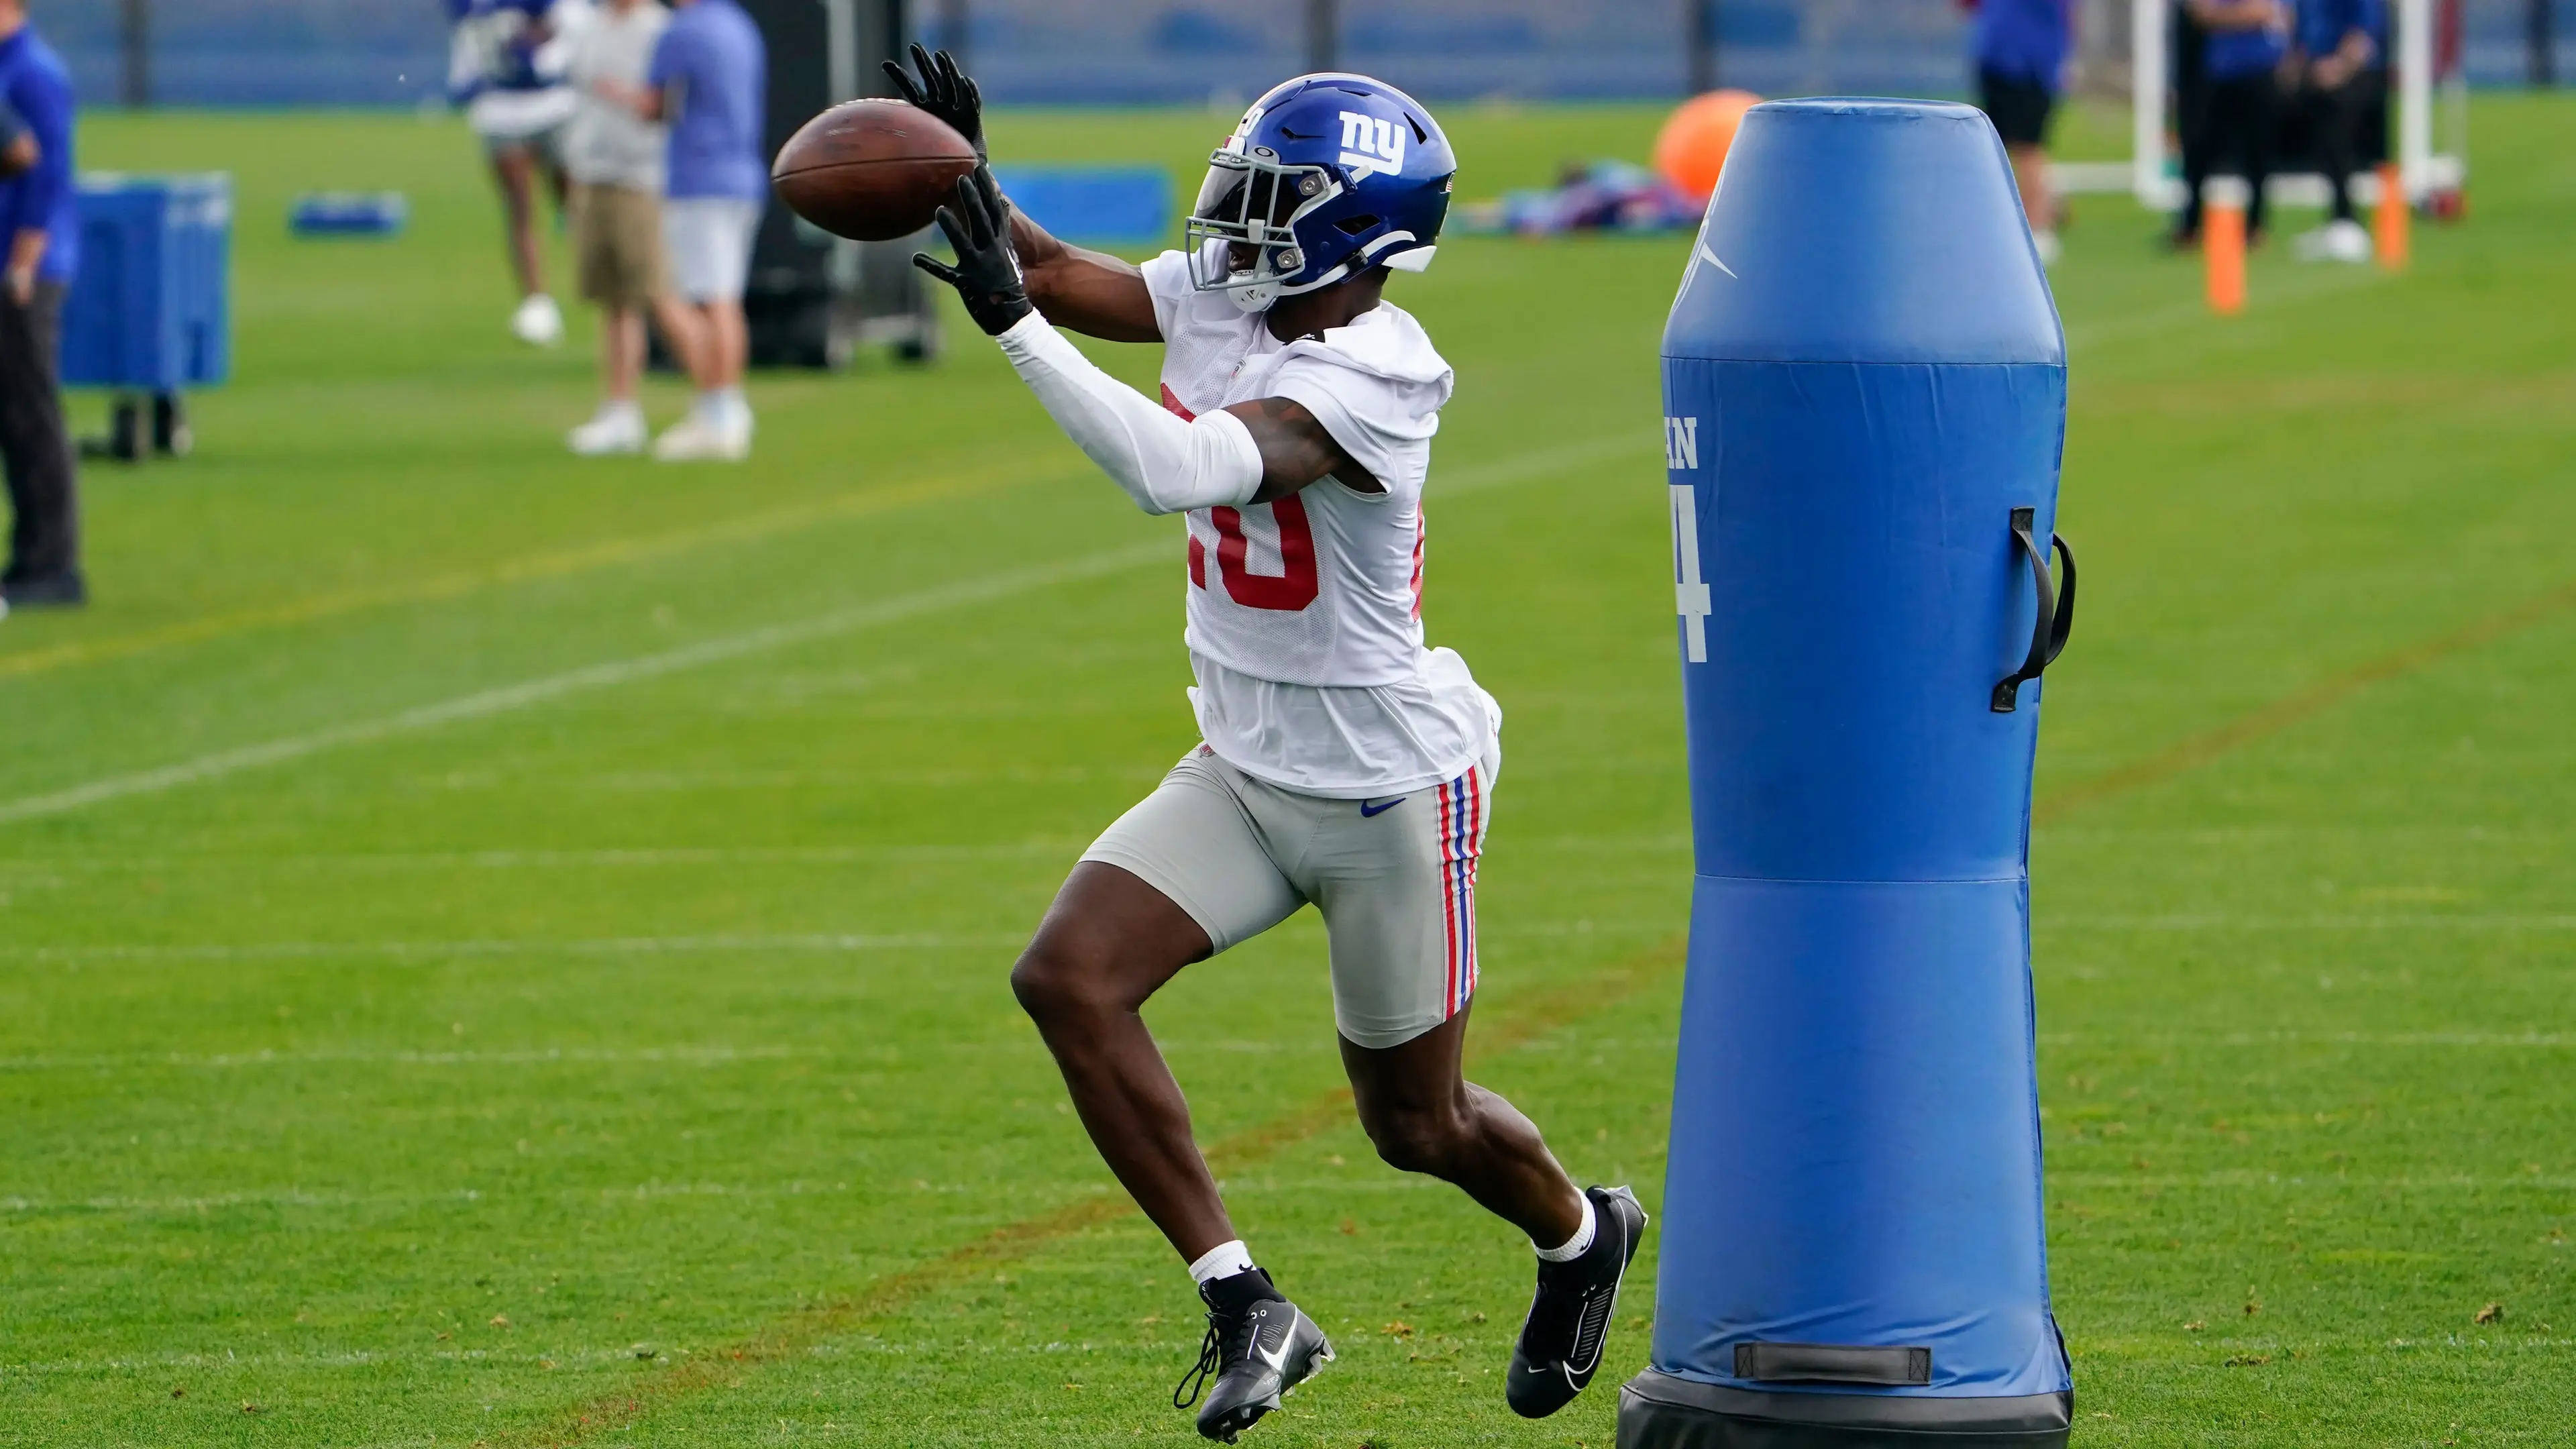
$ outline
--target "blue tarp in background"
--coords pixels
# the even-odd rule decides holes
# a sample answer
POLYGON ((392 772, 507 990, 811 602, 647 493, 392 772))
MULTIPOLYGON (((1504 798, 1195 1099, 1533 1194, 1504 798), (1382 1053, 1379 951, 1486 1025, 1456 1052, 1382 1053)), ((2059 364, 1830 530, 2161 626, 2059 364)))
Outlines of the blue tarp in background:
MULTIPOLYGON (((1304 67, 1305 4, 1211 0, 969 0, 966 52, 989 97, 1002 104, 1236 104, 1304 67)), ((1686 0, 1373 0, 1340 6, 1340 62, 1432 98, 1594 99, 1679 96, 1687 85, 1686 0)), ((150 51, 153 99, 164 105, 413 105, 442 95, 446 58, 442 0, 155 0, 150 51)), ((1773 96, 1829 93, 1956 95, 1966 91, 1962 15, 1955 0, 1722 0, 1722 80, 1773 96)), ((35 18, 71 64, 82 96, 95 104, 121 94, 120 0, 41 0, 35 18)), ((2467 0, 2468 69, 2479 83, 2519 84, 2525 75, 2523 0, 2467 0)), ((2560 74, 2576 76, 2576 0, 2559 0, 2560 74)), ((2112 0, 2108 26, 2124 47, 2126 6, 2112 0)), ((937 41, 938 5, 918 7, 937 41)))

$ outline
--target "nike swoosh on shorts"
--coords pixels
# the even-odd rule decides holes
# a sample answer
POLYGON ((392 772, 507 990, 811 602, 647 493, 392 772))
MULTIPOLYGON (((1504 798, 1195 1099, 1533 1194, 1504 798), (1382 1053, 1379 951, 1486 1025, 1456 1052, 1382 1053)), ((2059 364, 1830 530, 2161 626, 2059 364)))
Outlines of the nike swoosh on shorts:
POLYGON ((1399 796, 1380 804, 1374 805, 1365 800, 1360 803, 1360 812, 1363 817, 1373 817, 1402 804, 1407 797, 1399 796))

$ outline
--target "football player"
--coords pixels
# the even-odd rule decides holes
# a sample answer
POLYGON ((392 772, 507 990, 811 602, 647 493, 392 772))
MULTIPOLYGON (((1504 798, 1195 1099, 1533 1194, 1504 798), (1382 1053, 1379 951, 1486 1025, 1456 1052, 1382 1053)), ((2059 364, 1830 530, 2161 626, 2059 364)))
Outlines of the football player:
MULTIPOLYGON (((1192 1136, 1185 1102, 1138 1011, 1178 971, 1268 929, 1311 901, 1325 920, 1340 1048, 1364 1128, 1390 1165, 1442 1177, 1527 1234, 1537 1250, 1537 1290, 1506 1381, 1511 1407, 1534 1418, 1570 1402, 1598 1369, 1617 1291, 1646 1221, 1628 1189, 1577 1189, 1521 1112, 1460 1074, 1477 975, 1475 883, 1498 770, 1500 710, 1453 650, 1425 648, 1421 616, 1424 480, 1452 373, 1416 319, 1381 299, 1391 271, 1420 271, 1432 260, 1456 171, 1452 150, 1428 111, 1395 88, 1359 75, 1317 73, 1264 94, 1213 156, 1178 250, 1140 266, 1065 245, 1014 211, 980 165, 938 216, 956 261, 914 260, 953 287, 1066 434, 1149 514, 1187 514, 1186 632, 1201 743, 1083 854, 1012 972, 1013 987, 1055 1056, 1088 1132, 1112 1170, 1188 1265, 1208 1312, 1201 1359, 1174 1395, 1182 1408, 1204 1387, 1198 1431, 1230 1442, 1333 1355, 1325 1336, 1272 1281, 1239 1238, 1192 1136), (1106 340, 1164 344, 1159 403, 1108 377, 1057 331, 1058 325, 1106 340)), ((948 57, 913 51, 918 77, 889 65, 906 94, 984 150, 977 90, 948 57)))
POLYGON ((574 111, 576 99, 565 77, 562 32, 586 19, 588 0, 449 0, 452 24, 449 93, 481 141, 505 210, 511 262, 521 298, 510 323, 515 336, 532 346, 551 347, 561 342, 564 326, 560 307, 545 288, 536 229, 537 193, 542 183, 560 210, 568 194, 558 146, 559 133, 574 111))

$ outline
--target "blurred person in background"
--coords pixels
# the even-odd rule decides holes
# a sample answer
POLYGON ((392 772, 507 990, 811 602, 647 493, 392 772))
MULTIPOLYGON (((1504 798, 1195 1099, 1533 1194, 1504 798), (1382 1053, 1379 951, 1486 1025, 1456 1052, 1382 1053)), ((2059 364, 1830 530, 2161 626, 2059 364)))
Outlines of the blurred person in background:
POLYGON ((2280 75, 2287 52, 2292 12, 2284 0, 2185 0, 2193 19, 2207 32, 2203 47, 2204 84, 2198 124, 2201 143, 2196 156, 2186 147, 2185 181, 2188 194, 2173 237, 2175 246, 2193 246, 2198 240, 2205 185, 2210 176, 2232 169, 2251 188, 2245 224, 2249 247, 2261 240, 2267 212, 2266 187, 2272 169, 2281 95, 2280 75))
POLYGON ((76 468, 63 416, 58 369, 61 308, 79 262, 73 181, 75 105, 64 63, 31 26, 24 0, 0 0, 0 100, 23 133, 5 143, 10 156, 26 158, 24 166, 0 182, 0 245, 5 245, 5 273, 0 275, 0 449, 13 516, 9 559, 0 576, 0 598, 13 607, 80 605, 87 596, 79 565, 76 468))
MULTIPOLYGON (((2198 22, 2188 4, 2172 5, 2167 51, 2171 78, 2170 144, 2186 175, 2203 174, 2207 146, 2201 124, 2206 112, 2206 57, 2208 33, 2198 22)), ((2197 237, 2183 237, 2178 230, 2168 234, 2168 245, 2186 245, 2197 237)))
POLYGON ((2059 256, 2059 205, 2049 177, 2046 137, 2048 125, 2064 88, 2074 32, 2072 0, 1960 0, 1976 13, 1974 36, 1980 102, 2005 145, 2013 166, 2027 218, 2041 262, 2052 266, 2059 256))
POLYGON ((2298 0, 2291 64, 2295 74, 2294 101, 2309 117, 2316 159, 2331 188, 2331 212, 2327 224, 2295 239, 2300 259, 2366 264, 2373 256, 2371 237, 2355 216, 2350 194, 2350 178, 2357 165, 2362 127, 2386 91, 2381 37, 2386 13, 2380 0, 2298 0))
POLYGON ((753 243, 770 190, 764 136, 767 59, 761 32, 734 0, 675 0, 676 13, 657 46, 644 90, 630 98, 638 114, 668 125, 666 191, 662 214, 671 297, 656 311, 667 339, 684 363, 698 392, 689 415, 655 440, 654 456, 667 461, 745 458, 750 451, 755 421, 741 388, 749 341, 742 303, 753 243))
POLYGON ((662 125, 639 115, 629 99, 641 91, 669 16, 658 0, 605 0, 569 41, 567 71, 578 105, 564 133, 564 162, 571 180, 575 247, 582 295, 601 309, 602 402, 592 418, 569 433, 571 451, 586 456, 642 452, 650 441, 637 393, 646 355, 645 313, 665 292, 660 212, 667 142, 662 125))
POLYGON ((531 346, 553 347, 563 338, 560 306, 546 290, 536 226, 537 192, 541 180, 561 208, 567 187, 560 160, 560 132, 575 110, 575 96, 565 76, 565 35, 583 20, 587 0, 449 0, 453 20, 449 91, 483 145, 504 204, 511 260, 521 299, 511 321, 512 333, 531 346))

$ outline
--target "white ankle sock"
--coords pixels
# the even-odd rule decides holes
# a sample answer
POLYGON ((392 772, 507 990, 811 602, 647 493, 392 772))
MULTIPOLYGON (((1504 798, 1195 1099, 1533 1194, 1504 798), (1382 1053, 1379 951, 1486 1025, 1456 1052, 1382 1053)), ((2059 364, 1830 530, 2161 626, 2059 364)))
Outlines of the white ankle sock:
POLYGON ((1196 1283, 1202 1284, 1250 1270, 1254 1265, 1244 1241, 1237 1239, 1220 1244, 1188 1265, 1188 1271, 1196 1283))
POLYGON ((1581 1198, 1583 1213, 1582 1222, 1574 1234, 1563 1244, 1555 1248, 1534 1245, 1539 1259, 1550 1262, 1567 1262, 1579 1257, 1593 1244, 1597 1228, 1597 1213, 1588 1193, 1581 1198))

